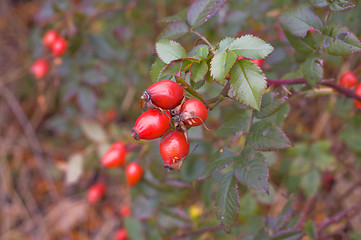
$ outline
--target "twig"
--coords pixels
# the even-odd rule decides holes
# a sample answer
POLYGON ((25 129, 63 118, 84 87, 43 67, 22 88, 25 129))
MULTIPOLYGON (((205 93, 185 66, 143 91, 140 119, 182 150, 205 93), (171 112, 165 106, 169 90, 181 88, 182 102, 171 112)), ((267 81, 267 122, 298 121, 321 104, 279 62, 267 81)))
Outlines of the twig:
POLYGON ((212 44, 201 34, 196 31, 195 31, 192 29, 188 32, 193 33, 199 37, 201 39, 210 47, 213 54, 215 53, 215 50, 212 44))
POLYGON ((205 105, 206 103, 206 101, 201 94, 200 94, 195 90, 186 82, 185 81, 182 77, 178 76, 175 76, 177 82, 183 84, 181 85, 185 86, 187 91, 195 97, 202 101, 205 105))
POLYGON ((207 232, 214 232, 219 231, 223 229, 223 226, 221 225, 217 225, 219 226, 208 227, 197 230, 184 233, 170 238, 170 240, 175 240, 182 239, 193 236, 201 234, 207 232))
POLYGON ((4 85, 0 84, 0 94, 5 100, 11 109, 16 118, 28 139, 29 144, 31 148, 37 165, 39 169, 40 173, 45 180, 51 199, 55 202, 59 199, 59 194, 57 190, 53 181, 47 171, 46 162, 41 153, 43 153, 40 143, 32 126, 24 112, 18 101, 10 90, 4 85))
POLYGON ((317 232, 319 236, 323 231, 326 228, 330 225, 341 221, 342 219, 347 217, 351 212, 353 216, 357 214, 358 214, 361 209, 361 199, 360 201, 355 204, 355 205, 336 214, 320 223, 319 227, 317 228, 317 232))
POLYGON ((215 97, 211 99, 207 100, 207 105, 217 102, 220 100, 223 100, 227 95, 229 91, 230 87, 230 81, 228 80, 226 85, 223 88, 219 94, 215 97))
MULTIPOLYGON (((321 85, 327 86, 332 88, 338 92, 349 98, 352 98, 361 101, 361 96, 358 95, 351 90, 347 88, 342 87, 339 85, 333 82, 326 80, 322 80, 318 83, 321 85)), ((267 85, 268 87, 275 86, 288 85, 301 84, 305 84, 307 83, 305 79, 303 78, 293 78, 295 79, 291 79, 277 80, 267 79, 267 85)))
POLYGON ((313 206, 316 200, 316 196, 313 196, 312 198, 307 201, 305 205, 301 214, 300 218, 294 228, 297 229, 302 229, 307 217, 307 216, 312 209, 313 206))

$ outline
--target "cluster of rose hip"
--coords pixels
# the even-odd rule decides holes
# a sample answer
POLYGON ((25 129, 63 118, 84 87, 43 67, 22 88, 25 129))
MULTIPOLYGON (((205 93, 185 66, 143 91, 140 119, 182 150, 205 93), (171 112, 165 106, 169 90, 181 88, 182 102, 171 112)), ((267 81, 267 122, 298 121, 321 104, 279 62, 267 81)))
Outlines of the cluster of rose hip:
MULTIPOLYGON (((56 57, 60 56, 65 53, 65 52, 67 48, 67 40, 60 36, 60 35, 57 31, 53 30, 49 30, 49 31, 45 33, 42 39, 43 44, 46 48, 50 50, 53 56, 56 57)), ((42 78, 49 72, 50 68, 49 61, 44 58, 39 58, 33 63, 31 68, 31 72, 37 79, 41 79, 42 78)))
MULTIPOLYGON (((354 72, 348 71, 341 76, 340 83, 341 86, 346 88, 350 88, 350 89, 355 87, 355 94, 361 96, 361 83, 358 83, 358 79, 354 72)), ((355 105, 360 108, 361 108, 361 102, 357 100, 354 100, 355 105)))
POLYGON ((164 167, 169 170, 179 170, 185 158, 188 154, 190 148, 186 126, 193 127, 203 124, 207 117, 207 109, 204 103, 197 99, 188 99, 183 96, 185 89, 175 82, 168 80, 163 80, 155 83, 145 90, 141 97, 142 107, 146 104, 150 109, 141 114, 136 121, 131 135, 137 140, 143 139, 148 140, 155 139, 161 137, 159 150, 164 163, 164 167))

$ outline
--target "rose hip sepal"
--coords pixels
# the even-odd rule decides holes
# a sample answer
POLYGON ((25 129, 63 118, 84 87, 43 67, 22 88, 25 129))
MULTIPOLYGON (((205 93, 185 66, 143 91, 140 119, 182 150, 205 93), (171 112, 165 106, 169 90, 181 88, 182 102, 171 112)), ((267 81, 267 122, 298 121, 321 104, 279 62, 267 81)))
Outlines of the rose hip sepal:
POLYGON ((127 151, 125 145, 121 142, 117 142, 111 145, 111 146, 104 155, 102 159, 102 163, 105 167, 109 167, 124 166, 125 164, 125 159, 127 151))
POLYGON ((172 130, 168 132, 162 137, 160 144, 160 154, 162 158, 164 163, 164 167, 168 170, 179 170, 183 162, 184 158, 188 155, 190 147, 189 143, 188 143, 184 134, 184 133, 177 130, 172 130))
POLYGON ((141 165, 135 162, 132 162, 128 164, 126 168, 126 176, 127 182, 129 186, 133 186, 137 183, 139 182, 142 177, 143 173, 143 170, 141 165))
POLYGON ((194 127, 194 126, 198 126, 202 124, 206 121, 207 117, 207 109, 205 105, 200 100, 196 99, 189 99, 184 102, 181 108, 180 113, 180 120, 184 122, 186 125, 194 127))
POLYGON ((157 107, 168 110, 174 108, 180 104, 183 98, 183 89, 180 85, 175 82, 168 80, 163 80, 155 83, 151 85, 148 89, 144 91, 142 97, 141 95, 142 106, 144 105, 143 102, 150 102, 157 107))
POLYGON ((151 109, 153 110, 148 110, 141 114, 136 121, 133 129, 132 130, 132 135, 136 140, 143 139, 149 140, 157 138, 161 136, 170 128, 171 124, 171 117, 169 111, 163 111, 157 110, 151 109))
POLYGON ((50 68, 48 63, 45 59, 39 58, 41 59, 37 59, 33 64, 31 68, 31 72, 37 79, 41 79, 42 78, 48 73, 50 68))
POLYGON ((346 71, 342 76, 340 82, 340 84, 342 87, 351 88, 357 85, 358 81, 357 77, 353 72, 349 71, 346 71))
POLYGON ((106 189, 106 187, 104 183, 97 183, 93 185, 89 188, 87 195, 88 202, 91 204, 95 204, 104 196, 106 189))

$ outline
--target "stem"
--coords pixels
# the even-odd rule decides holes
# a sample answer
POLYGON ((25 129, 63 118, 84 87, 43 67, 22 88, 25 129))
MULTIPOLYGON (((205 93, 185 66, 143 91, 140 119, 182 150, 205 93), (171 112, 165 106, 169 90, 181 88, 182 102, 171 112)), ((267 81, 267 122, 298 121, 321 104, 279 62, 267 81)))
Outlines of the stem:
POLYGON ((214 54, 215 54, 215 50, 211 43, 201 34, 198 32, 193 30, 193 29, 189 29, 191 30, 188 32, 193 33, 196 35, 201 39, 211 48, 211 52, 214 54))
POLYGON ((215 98, 210 99, 207 101, 207 105, 211 104, 212 103, 218 102, 220 100, 224 101, 223 100, 227 95, 229 91, 230 87, 230 81, 228 80, 227 84, 226 84, 218 95, 219 96, 213 97, 215 98))
POLYGON ((178 76, 175 76, 177 83, 181 83, 184 87, 185 86, 187 91, 192 95, 200 100, 206 105, 206 101, 200 93, 199 93, 191 87, 188 83, 184 81, 184 79, 178 76))
MULTIPOLYGON (((334 82, 332 82, 328 80, 322 80, 318 83, 321 85, 327 86, 332 88, 338 92, 349 98, 352 98, 361 102, 361 96, 358 95, 351 90, 347 88, 342 87, 334 82)), ((275 86, 288 85, 301 84, 305 84, 307 83, 305 79, 303 78, 293 78, 295 79, 291 79, 277 80, 267 79, 267 85, 268 87, 275 86)))
POLYGON ((223 226, 221 225, 217 225, 219 226, 208 227, 204 228, 194 231, 184 233, 170 238, 170 240, 175 240, 182 239, 193 236, 208 232, 214 232, 219 231, 223 229, 223 226))

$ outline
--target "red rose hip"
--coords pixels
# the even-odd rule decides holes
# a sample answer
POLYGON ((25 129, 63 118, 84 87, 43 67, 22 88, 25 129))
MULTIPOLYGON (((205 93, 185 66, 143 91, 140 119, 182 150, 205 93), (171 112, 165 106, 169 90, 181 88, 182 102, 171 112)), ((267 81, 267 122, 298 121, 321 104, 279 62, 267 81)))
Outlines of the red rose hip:
POLYGON ((133 186, 137 183, 138 183, 140 179, 141 179, 143 174, 143 170, 140 164, 139 164, 135 162, 130 162, 126 168, 126 178, 129 186, 133 186))
POLYGON ((139 116, 132 130, 132 135, 136 140, 143 139, 149 140, 157 138, 161 136, 170 128, 171 124, 171 117, 169 113, 170 112, 165 111, 153 110, 147 110, 139 116))
POLYGON ((129 217, 131 214, 131 210, 129 206, 130 205, 123 205, 120 210, 120 215, 123 217, 129 217))
MULTIPOLYGON (((359 96, 361 97, 361 83, 359 84, 358 84, 355 90, 355 93, 359 96)), ((361 108, 361 101, 355 100, 354 101, 355 105, 359 108, 361 108)))
POLYGON ((46 32, 43 37, 42 41, 44 46, 48 47, 46 48, 51 48, 55 42, 60 36, 58 32, 54 30, 50 30, 46 32))
POLYGON ((52 54, 55 56, 60 56, 66 51, 67 47, 67 42, 64 38, 60 37, 52 44, 51 48, 52 54))
POLYGON ((44 77, 48 72, 50 68, 48 63, 45 59, 39 58, 41 59, 36 60, 33 64, 31 68, 31 73, 38 79, 40 79, 44 77))
POLYGON ((351 88, 357 85, 358 80, 356 75, 352 72, 350 71, 346 71, 342 76, 340 82, 340 84, 342 87, 351 88))
POLYGON ((127 233, 126 229, 122 228, 121 228, 118 230, 117 231, 115 235, 115 238, 113 239, 118 240, 127 240, 127 233))
POLYGON ((104 183, 99 183, 92 185, 89 189, 87 195, 88 202, 91 204, 95 204, 104 196, 106 189, 104 183))
POLYGON ((184 159, 188 154, 189 152, 190 146, 185 137, 184 133, 177 130, 172 130, 165 134, 162 138, 160 144, 160 154, 162 158, 164 163, 164 167, 170 170, 179 170, 180 167, 184 159))
POLYGON ((125 164, 125 159, 127 151, 124 144, 121 142, 117 142, 111 145, 111 146, 104 155, 102 159, 102 163, 105 167, 109 167, 124 166, 125 164))
POLYGON ((186 101, 185 101, 182 106, 180 112, 181 121, 183 121, 186 125, 194 127, 194 126, 198 126, 205 122, 207 118, 207 109, 206 107, 200 100, 196 99, 190 99, 186 101))
POLYGON ((152 85, 146 90, 144 92, 141 98, 141 100, 147 102, 151 102, 156 106, 163 109, 172 109, 179 105, 181 102, 183 98, 183 89, 180 85, 175 82, 168 80, 164 80, 156 82, 152 85))

